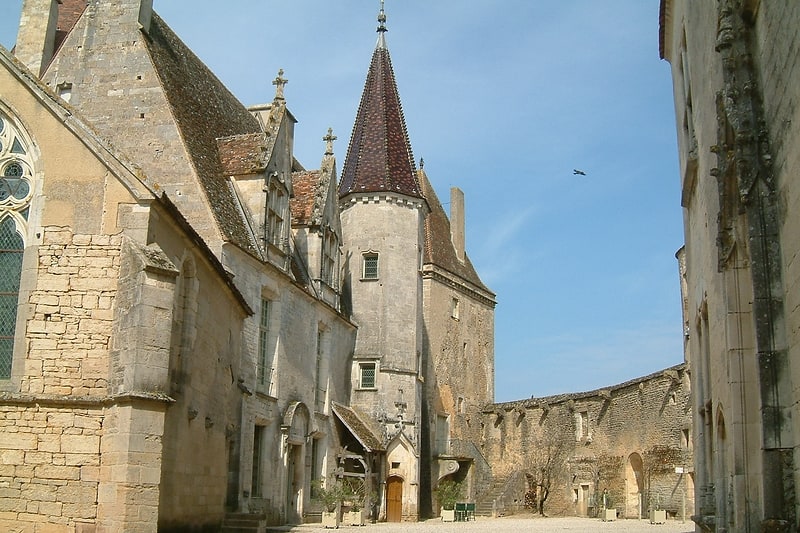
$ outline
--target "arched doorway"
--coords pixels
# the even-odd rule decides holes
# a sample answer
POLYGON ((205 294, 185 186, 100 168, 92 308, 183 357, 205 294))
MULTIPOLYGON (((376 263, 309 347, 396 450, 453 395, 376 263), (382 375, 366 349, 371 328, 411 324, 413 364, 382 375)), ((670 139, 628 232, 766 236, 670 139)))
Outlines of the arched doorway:
POLYGON ((402 478, 395 476, 388 477, 386 492, 387 490, 386 503, 387 507, 386 516, 387 522, 402 522, 402 504, 403 482, 402 478))
POLYGON ((304 508, 304 501, 307 497, 307 486, 310 482, 306 475, 305 453, 306 439, 310 432, 310 417, 308 408, 302 402, 293 402, 286 410, 282 427, 284 443, 285 463, 285 493, 284 491, 286 515, 285 522, 291 524, 298 524, 302 523, 304 508))
POLYGON ((643 492, 643 464, 641 456, 635 452, 630 455, 626 464, 626 471, 625 484, 626 488, 625 507, 625 518, 634 518, 641 517, 641 495, 643 492))

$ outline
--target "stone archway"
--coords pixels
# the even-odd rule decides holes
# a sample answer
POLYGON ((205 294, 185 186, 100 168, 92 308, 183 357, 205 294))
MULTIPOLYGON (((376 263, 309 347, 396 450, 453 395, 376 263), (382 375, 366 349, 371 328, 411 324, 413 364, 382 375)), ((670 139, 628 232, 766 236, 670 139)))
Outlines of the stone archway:
POLYGON ((283 434, 284 446, 284 460, 285 472, 284 491, 286 515, 286 522, 292 524, 302 523, 305 502, 310 492, 310 480, 306 477, 305 450, 306 442, 310 434, 310 412, 307 406, 301 402, 293 402, 287 407, 281 429, 283 434))
POLYGON ((641 518, 641 495, 644 489, 643 466, 643 462, 640 454, 635 452, 630 454, 626 463, 625 485, 626 489, 625 500, 625 518, 641 518))

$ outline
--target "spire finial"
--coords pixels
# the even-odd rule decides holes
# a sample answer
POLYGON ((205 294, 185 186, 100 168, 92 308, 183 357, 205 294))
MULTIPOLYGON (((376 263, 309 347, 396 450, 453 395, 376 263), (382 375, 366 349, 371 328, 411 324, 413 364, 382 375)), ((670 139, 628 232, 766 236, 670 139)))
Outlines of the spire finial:
POLYGON ((331 129, 329 126, 327 135, 321 139, 326 142, 326 148, 325 155, 333 155, 333 143, 337 138, 333 133, 332 127, 331 129))
POLYGON ((273 80, 272 84, 276 86, 276 93, 274 99, 277 100, 284 100, 284 88, 288 81, 287 79, 283 78, 284 71, 283 68, 279 69, 277 77, 273 80))
POLYGON ((386 27, 386 22, 387 18, 384 9, 384 0, 381 0, 380 5, 380 11, 377 19, 379 23, 377 30, 376 30, 379 34, 377 46, 378 48, 382 49, 386 48, 385 37, 385 33, 388 31, 386 27))

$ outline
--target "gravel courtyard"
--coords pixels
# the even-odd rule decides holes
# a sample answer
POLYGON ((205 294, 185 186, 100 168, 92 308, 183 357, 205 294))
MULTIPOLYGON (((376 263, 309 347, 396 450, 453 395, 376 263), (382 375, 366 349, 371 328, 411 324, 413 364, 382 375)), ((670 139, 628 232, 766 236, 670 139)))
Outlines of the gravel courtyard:
MULTIPOLYGON (((674 533, 694 533, 694 524, 688 520, 682 524, 680 520, 669 520, 664 524, 651 524, 646 520, 620 520, 609 522, 603 522, 598 519, 568 517, 570 518, 543 518, 530 516, 522 517, 516 515, 512 517, 497 518, 493 519, 480 517, 476 521, 468 522, 445 523, 437 519, 411 523, 386 523, 368 524, 364 527, 348 526, 341 526, 338 531, 358 533, 454 533, 483 532, 546 533, 566 531, 577 532, 674 533)), ((305 533, 331 533, 333 529, 326 529, 314 524, 270 529, 267 531, 275 531, 305 533)))

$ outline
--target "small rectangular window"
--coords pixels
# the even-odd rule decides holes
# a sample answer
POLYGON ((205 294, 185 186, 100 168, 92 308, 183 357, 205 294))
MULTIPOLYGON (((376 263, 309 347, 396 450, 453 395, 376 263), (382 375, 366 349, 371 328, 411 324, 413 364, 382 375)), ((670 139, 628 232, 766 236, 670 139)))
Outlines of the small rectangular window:
POLYGON ((460 317, 460 304, 458 298, 452 298, 451 303, 451 317, 454 319, 458 320, 460 317))
POLYGON ((374 389, 376 386, 376 363, 362 363, 359 365, 360 375, 360 388, 365 389, 374 389))
POLYGON ((378 253, 368 253, 363 255, 363 279, 378 279, 379 275, 378 266, 378 253))

